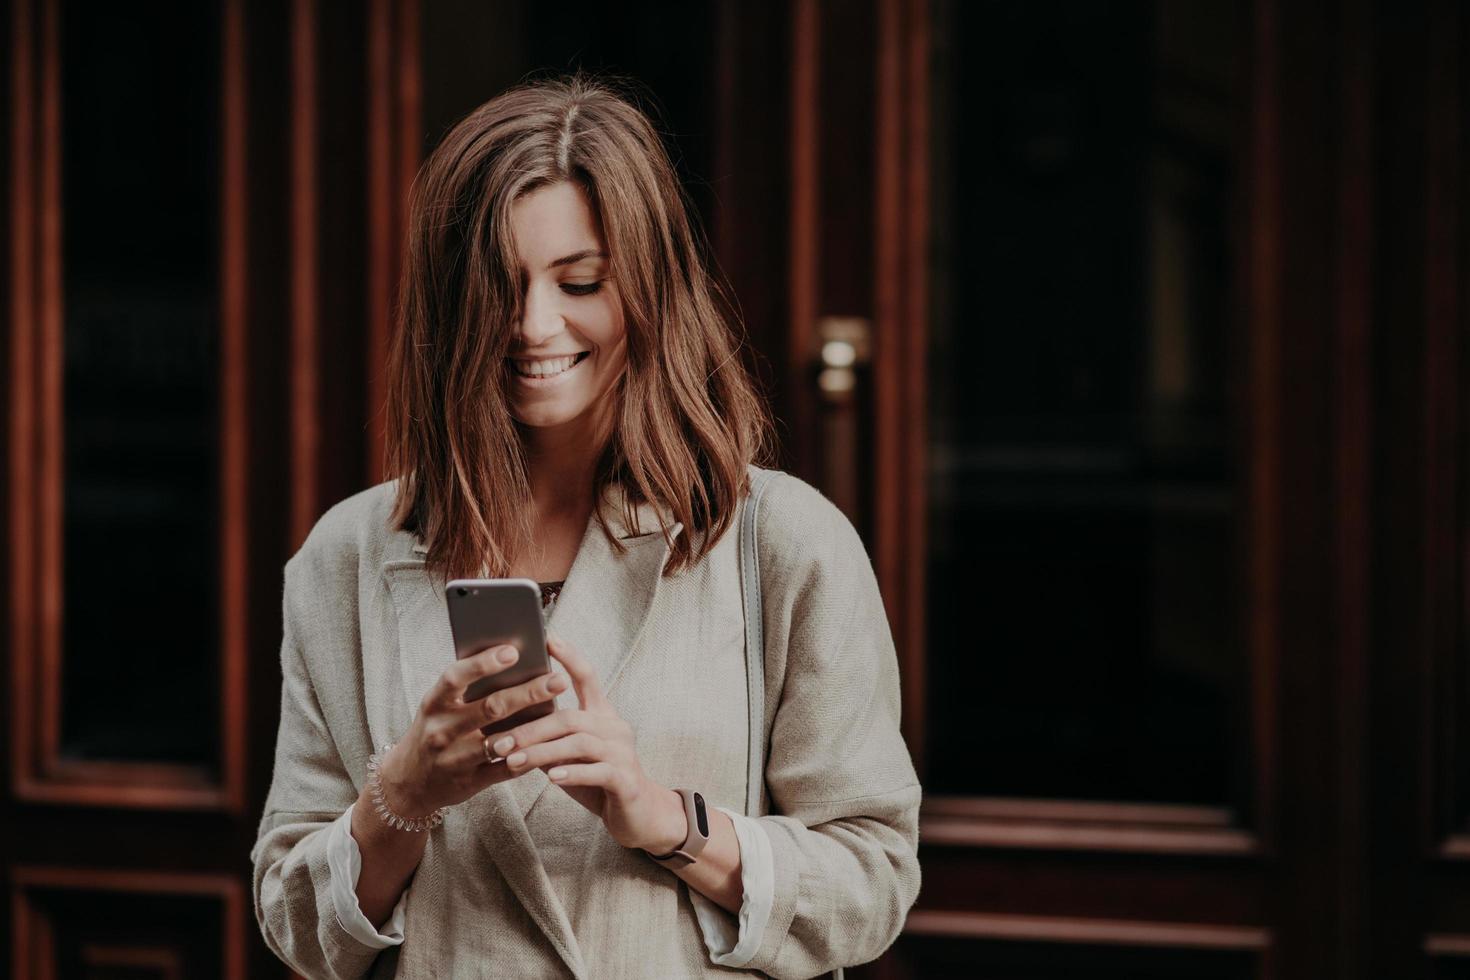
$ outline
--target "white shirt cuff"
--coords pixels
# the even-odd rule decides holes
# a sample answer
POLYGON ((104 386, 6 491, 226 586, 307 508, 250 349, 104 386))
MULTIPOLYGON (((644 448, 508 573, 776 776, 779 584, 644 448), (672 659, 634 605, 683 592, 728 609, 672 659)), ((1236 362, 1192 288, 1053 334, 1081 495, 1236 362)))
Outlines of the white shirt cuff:
POLYGON ((358 941, 370 947, 380 949, 401 944, 404 940, 405 903, 410 889, 405 888, 385 926, 385 932, 380 933, 361 910, 355 890, 361 871, 361 856, 359 847, 350 830, 354 803, 331 826, 328 833, 327 852, 330 875, 331 895, 338 923, 358 941))
POLYGON ((737 917, 694 889, 688 891, 713 964, 741 968, 751 960, 759 949, 774 899, 774 864, 773 851, 767 831, 757 820, 721 807, 716 807, 731 817, 739 845, 741 859, 742 903, 737 917))

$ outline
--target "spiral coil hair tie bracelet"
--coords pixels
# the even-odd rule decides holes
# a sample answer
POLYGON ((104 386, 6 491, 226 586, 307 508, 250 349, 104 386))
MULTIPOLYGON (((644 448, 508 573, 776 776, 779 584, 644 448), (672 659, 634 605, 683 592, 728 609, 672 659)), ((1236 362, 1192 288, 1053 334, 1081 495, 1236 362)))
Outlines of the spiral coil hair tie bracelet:
POLYGON ((396 829, 413 832, 421 832, 431 830, 441 825, 449 807, 440 807, 432 814, 422 817, 403 817, 393 812, 386 803, 380 776, 381 761, 393 747, 393 742, 382 747, 379 753, 371 754, 367 765, 369 773, 368 787, 376 811, 381 819, 390 826, 396 829))

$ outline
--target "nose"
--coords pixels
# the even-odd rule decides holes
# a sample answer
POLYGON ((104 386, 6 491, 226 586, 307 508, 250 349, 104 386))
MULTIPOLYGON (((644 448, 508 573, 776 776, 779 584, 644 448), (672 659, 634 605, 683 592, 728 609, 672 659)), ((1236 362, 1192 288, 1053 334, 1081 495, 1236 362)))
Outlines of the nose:
POLYGON ((523 347, 533 349, 541 346, 564 329, 564 323, 555 298, 544 289, 532 285, 527 291, 518 334, 523 347))

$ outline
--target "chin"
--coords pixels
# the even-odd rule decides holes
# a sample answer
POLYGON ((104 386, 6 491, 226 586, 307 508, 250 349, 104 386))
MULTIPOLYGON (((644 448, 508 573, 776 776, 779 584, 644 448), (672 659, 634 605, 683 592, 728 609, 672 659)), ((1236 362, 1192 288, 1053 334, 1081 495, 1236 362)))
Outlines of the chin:
POLYGON ((515 418, 520 424, 532 428, 554 428, 574 421, 581 413, 573 412, 541 411, 533 411, 529 412, 515 412, 515 418))
POLYGON ((520 425, 536 429, 552 429, 575 423, 589 423, 600 417, 604 423, 612 421, 605 413, 616 411, 616 399, 609 385, 599 390, 562 391, 551 393, 520 392, 520 397, 512 397, 509 401, 512 416, 520 425))
POLYGON ((513 414, 517 421, 526 426, 534 428, 555 428, 579 420, 591 409, 591 402, 579 402, 568 404, 559 400, 557 403, 549 403, 515 406, 513 414))

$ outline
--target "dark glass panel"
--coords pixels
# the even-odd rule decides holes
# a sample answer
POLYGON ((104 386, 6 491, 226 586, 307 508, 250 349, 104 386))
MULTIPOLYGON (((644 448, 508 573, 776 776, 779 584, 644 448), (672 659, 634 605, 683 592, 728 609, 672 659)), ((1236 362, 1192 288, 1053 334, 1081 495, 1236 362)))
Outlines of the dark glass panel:
POLYGON ((220 977, 224 943, 221 902, 213 896, 193 896, 140 893, 35 890, 29 896, 48 921, 55 967, 53 975, 60 980, 131 980, 135 978, 220 977))
POLYGON ((218 754, 217 472, 219 128, 219 23, 210 3, 176 5, 66 5, 62 38, 65 361, 64 644, 63 752, 73 758, 211 763, 218 754))
POLYGON ((1239 116, 1244 96, 1237 44, 1240 11, 1227 0, 1187 3, 939 2, 935 3, 935 254, 930 378, 929 683, 928 792, 946 794, 1223 804, 1239 799, 1246 662, 1240 625, 1242 503, 1236 431, 1240 423, 1232 268, 1239 116))
POLYGON ((715 25, 719 6, 707 0, 692 3, 615 5, 588 0, 569 0, 554 6, 518 0, 490 5, 473 0, 439 0, 424 6, 424 126, 426 155, 468 111, 526 78, 582 70, 628 81, 665 130, 674 165, 707 229, 710 225, 717 189, 711 183, 716 72, 715 25))

